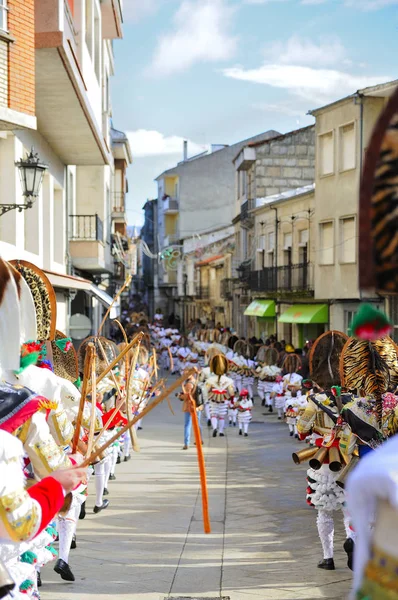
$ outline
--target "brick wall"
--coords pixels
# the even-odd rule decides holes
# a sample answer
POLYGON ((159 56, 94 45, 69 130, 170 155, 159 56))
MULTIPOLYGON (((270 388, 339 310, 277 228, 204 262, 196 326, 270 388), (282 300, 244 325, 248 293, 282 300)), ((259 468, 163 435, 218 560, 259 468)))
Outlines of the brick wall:
POLYGON ((9 33, 16 40, 9 44, 9 64, 8 68, 9 78, 9 85, 8 104, 11 109, 31 115, 35 115, 35 33, 34 10, 34 0, 9 0, 8 4, 9 8, 8 21, 9 33))
POLYGON ((8 42, 0 39, 0 106, 8 107, 8 42))
POLYGON ((315 181, 315 128, 313 126, 284 135, 256 147, 256 161, 250 171, 249 178, 251 185, 251 198, 259 198, 269 196, 293 189, 309 185, 315 181))

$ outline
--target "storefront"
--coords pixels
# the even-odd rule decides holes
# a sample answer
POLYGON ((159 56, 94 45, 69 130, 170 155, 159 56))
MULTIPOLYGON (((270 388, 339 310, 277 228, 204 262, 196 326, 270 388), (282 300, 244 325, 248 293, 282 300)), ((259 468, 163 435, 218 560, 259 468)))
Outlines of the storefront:
POLYGON ((296 304, 291 306, 282 313, 278 319, 279 323, 286 323, 292 325, 292 339, 290 341, 297 347, 302 348, 308 340, 314 340, 326 330, 329 322, 329 309, 327 304, 296 304))
POLYGON ((245 316, 252 317, 252 325, 251 330, 255 336, 255 337, 260 338, 264 341, 271 335, 276 333, 276 306, 274 300, 258 299, 252 302, 246 309, 244 313, 245 316))

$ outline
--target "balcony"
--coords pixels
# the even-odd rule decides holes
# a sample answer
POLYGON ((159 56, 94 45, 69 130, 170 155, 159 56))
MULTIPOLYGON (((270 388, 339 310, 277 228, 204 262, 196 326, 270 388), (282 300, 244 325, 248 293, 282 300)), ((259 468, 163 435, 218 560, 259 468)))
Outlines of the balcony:
POLYGON ((223 279, 221 282, 221 296, 224 300, 231 301, 233 298, 233 279, 227 278, 228 279, 223 279))
POLYGON ((166 214, 178 214, 179 210, 179 203, 177 199, 168 196, 162 201, 162 205, 163 213, 166 214))
POLYGON ((172 245, 176 245, 178 243, 179 239, 179 235, 177 234, 170 234, 164 237, 164 242, 163 247, 166 248, 172 245))
POLYGON ((250 259, 241 263, 236 269, 240 283, 243 285, 249 285, 250 278, 252 271, 251 266, 252 268, 252 262, 250 259))
POLYGON ((254 201, 252 200, 248 200, 241 205, 240 219, 242 226, 249 228, 253 227, 254 223, 254 219, 251 213, 252 209, 256 206, 254 206, 254 201))
POLYGON ((98 215, 70 215, 69 234, 69 249, 74 267, 84 271, 101 273, 104 272, 112 272, 113 268, 110 264, 106 246, 104 242, 104 236, 103 223, 98 215))
POLYGON ((84 40, 84 30, 81 25, 84 21, 84 3, 63 2, 59 0, 48 0, 44 2, 35 2, 36 110, 38 129, 64 164, 79 165, 112 165, 112 157, 102 129, 101 87, 98 82, 95 61, 92 60, 84 40))
POLYGON ((210 290, 209 286, 200 286, 198 292, 198 296, 197 294, 198 299, 203 300, 209 300, 210 298, 210 290))
POLYGON ((250 271, 247 283, 251 291, 274 292, 309 292, 313 290, 312 264, 308 263, 299 264, 267 268, 257 271, 250 271))
POLYGON ((121 219, 125 220, 125 192, 114 192, 112 200, 112 219, 121 219))

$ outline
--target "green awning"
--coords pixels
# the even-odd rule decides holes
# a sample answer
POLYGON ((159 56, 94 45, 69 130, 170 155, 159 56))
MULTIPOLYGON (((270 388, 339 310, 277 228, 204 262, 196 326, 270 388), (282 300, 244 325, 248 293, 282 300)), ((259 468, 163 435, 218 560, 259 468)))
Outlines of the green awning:
POLYGON ((284 312, 279 318, 279 322, 286 323, 306 324, 319 323, 328 323, 328 306, 325 304, 296 304, 298 305, 293 305, 284 312))
POLYGON ((244 315, 249 316, 262 317, 260 318, 267 317, 275 318, 276 314, 275 305, 275 300, 254 300, 247 308, 244 313, 244 315))

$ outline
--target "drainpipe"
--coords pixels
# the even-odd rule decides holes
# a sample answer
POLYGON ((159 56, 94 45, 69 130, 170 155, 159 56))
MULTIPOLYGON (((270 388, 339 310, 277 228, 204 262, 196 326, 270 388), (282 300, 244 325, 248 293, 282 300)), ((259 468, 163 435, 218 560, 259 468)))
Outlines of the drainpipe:
POLYGON ((278 265, 278 209, 270 205, 270 209, 275 211, 275 254, 274 261, 275 269, 277 269, 278 265))
MULTIPOLYGON (((358 91, 355 96, 354 100, 355 104, 359 104, 360 120, 360 153, 359 160, 360 178, 360 182, 362 177, 363 161, 363 150, 364 142, 363 144, 364 122, 364 95, 358 91)), ((363 298, 362 290, 359 287, 359 298, 361 302, 363 298)), ((359 213, 359 206, 358 211, 359 213)))

